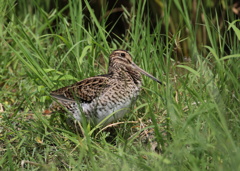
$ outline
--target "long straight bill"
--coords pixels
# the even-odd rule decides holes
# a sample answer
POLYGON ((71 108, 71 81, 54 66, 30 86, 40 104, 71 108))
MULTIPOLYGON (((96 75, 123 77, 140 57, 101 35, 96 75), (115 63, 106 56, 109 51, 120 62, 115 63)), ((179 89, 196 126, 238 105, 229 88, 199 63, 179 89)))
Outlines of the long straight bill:
POLYGON ((162 85, 162 82, 160 81, 156 78, 142 69, 139 67, 134 63, 132 63, 132 64, 138 71, 152 79, 162 85))

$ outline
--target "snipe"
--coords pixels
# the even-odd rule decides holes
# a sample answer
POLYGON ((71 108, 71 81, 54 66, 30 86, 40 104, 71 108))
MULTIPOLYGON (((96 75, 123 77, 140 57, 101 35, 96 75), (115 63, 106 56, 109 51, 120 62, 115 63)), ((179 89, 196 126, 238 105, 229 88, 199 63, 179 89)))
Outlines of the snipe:
POLYGON ((86 119, 95 125, 99 123, 104 120, 103 125, 105 125, 123 117, 130 107, 135 101, 141 89, 141 73, 147 76, 161 84, 161 82, 150 74, 143 70, 134 63, 130 55, 127 51, 121 50, 116 50, 111 53, 110 57, 109 62, 108 74, 87 78, 81 81, 69 86, 61 88, 51 92, 51 96, 57 100, 51 105, 50 110, 53 111, 61 111, 65 110, 69 112, 76 120, 81 121, 82 119, 82 115, 84 115, 86 119), (110 117, 107 116, 111 115, 110 117), (108 117, 107 119, 104 118, 108 117))

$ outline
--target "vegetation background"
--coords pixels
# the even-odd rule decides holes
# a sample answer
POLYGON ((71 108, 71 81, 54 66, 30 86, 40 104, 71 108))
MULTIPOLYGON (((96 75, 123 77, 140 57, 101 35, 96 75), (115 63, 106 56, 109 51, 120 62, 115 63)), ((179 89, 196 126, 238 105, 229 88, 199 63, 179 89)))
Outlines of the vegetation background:
POLYGON ((240 170, 240 72, 240 19, 240 1, 214 0, 210 1, 198 0, 187 1, 181 0, 130 1, 84 0, 56 0, 52 1, 30 0, 1 0, 0 5, 0 106, 0 170, 7 170, 185 170, 240 170), (51 114, 46 110, 51 102, 49 92, 54 89, 62 87, 91 76, 107 73, 108 59, 109 52, 116 49, 125 49, 130 51, 135 63, 164 82, 166 86, 161 86, 147 78, 143 77, 143 90, 133 110, 123 119, 106 128, 83 128, 83 135, 68 126, 61 114, 51 114))

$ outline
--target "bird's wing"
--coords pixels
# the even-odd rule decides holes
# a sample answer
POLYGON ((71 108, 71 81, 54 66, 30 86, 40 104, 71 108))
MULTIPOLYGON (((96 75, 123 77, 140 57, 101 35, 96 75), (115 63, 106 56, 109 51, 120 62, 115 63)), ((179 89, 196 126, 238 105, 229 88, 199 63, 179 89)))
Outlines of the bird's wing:
POLYGON ((87 78, 70 86, 64 87, 51 92, 50 95, 60 101, 71 102, 73 102, 77 100, 81 102, 85 102, 89 103, 90 102, 94 99, 98 97, 110 86, 109 83, 109 75, 100 75, 102 76, 98 76, 87 78))

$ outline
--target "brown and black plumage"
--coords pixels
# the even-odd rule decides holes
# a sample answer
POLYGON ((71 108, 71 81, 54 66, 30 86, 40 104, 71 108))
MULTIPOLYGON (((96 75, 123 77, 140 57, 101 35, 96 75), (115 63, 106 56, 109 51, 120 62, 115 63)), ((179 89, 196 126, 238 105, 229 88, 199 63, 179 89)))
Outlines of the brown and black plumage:
POLYGON ((69 86, 61 88, 52 92, 51 91, 51 96, 57 100, 51 105, 51 111, 60 110, 65 110, 69 111, 76 120, 81 121, 83 114, 94 126, 104 120, 103 124, 105 125, 123 117, 130 107, 135 101, 141 89, 141 73, 147 76, 161 84, 159 80, 137 66, 132 60, 131 56, 127 51, 121 50, 116 50, 111 53, 110 57, 109 62, 108 74, 87 78, 81 81, 69 86))

